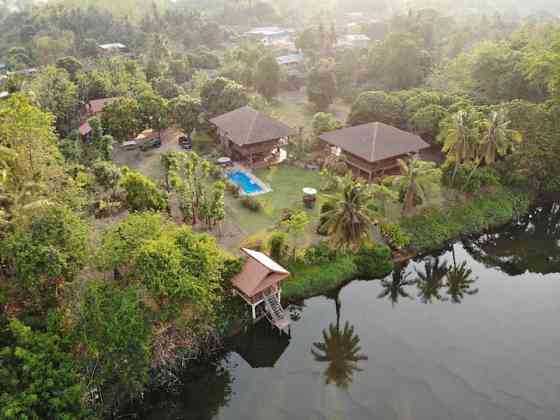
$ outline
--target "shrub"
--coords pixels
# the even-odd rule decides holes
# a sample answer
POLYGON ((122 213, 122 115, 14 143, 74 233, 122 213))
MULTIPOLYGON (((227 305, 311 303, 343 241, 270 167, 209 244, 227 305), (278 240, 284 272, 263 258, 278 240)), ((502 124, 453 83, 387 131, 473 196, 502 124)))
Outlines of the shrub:
POLYGON ((335 207, 333 203, 329 201, 327 201, 322 205, 321 210, 321 214, 320 218, 319 223, 316 230, 318 234, 324 236, 328 236, 328 232, 326 228, 325 227, 325 223, 327 219, 324 215, 326 213, 334 209, 334 207, 335 207))
POLYGON ((307 298, 328 292, 335 289, 352 280, 356 277, 356 266, 354 262, 354 257, 349 255, 337 256, 333 261, 318 265, 311 265, 300 262, 293 264, 288 268, 291 273, 290 279, 283 284, 283 297, 288 300, 292 301, 307 298))
POLYGON ((322 241, 309 247, 305 250, 303 258, 303 262, 306 264, 313 265, 324 264, 333 261, 337 257, 337 253, 335 249, 333 249, 327 241, 322 241))
POLYGON ((209 172, 211 177, 217 180, 224 180, 225 178, 225 173, 223 168, 218 165, 214 164, 212 164, 211 163, 209 172))
POLYGON ((403 230, 410 236, 411 240, 409 247, 415 251, 427 251, 443 247, 447 241, 463 235, 469 235, 482 232, 493 227, 497 227, 508 223, 528 210, 530 202, 527 194, 499 188, 494 191, 476 196, 466 205, 453 207, 446 209, 430 209, 417 216, 405 220, 402 224, 403 230))
POLYGON ((377 242, 368 242, 360 248, 355 258, 355 262, 357 269, 357 274, 361 277, 365 279, 380 278, 390 273, 393 268, 393 263, 391 259, 391 252, 388 246, 377 242))
POLYGON ((256 199, 252 197, 248 196, 246 196, 241 199, 241 202, 242 206, 254 212, 258 212, 263 209, 262 208, 262 203, 256 199))
POLYGON ((473 163, 469 162, 459 165, 452 186, 453 173, 455 169, 455 163, 449 162, 442 167, 443 173, 442 180, 443 184, 450 187, 453 186, 469 193, 476 192, 483 188, 487 187, 496 186, 500 184, 498 175, 494 169, 488 166, 480 167, 476 169, 473 163))
POLYGON ((269 242, 268 235, 262 232, 259 232, 249 237, 244 239, 241 244, 242 247, 250 249, 261 252, 266 252, 269 242))
POLYGON ((149 210, 160 211, 167 208, 167 203, 166 196, 160 191, 158 189, 155 184, 150 178, 146 177, 138 172, 130 171, 124 175, 121 185, 126 192, 126 203, 128 208, 132 211, 142 211, 149 210))
POLYGON ((276 261, 279 262, 283 261, 287 253, 288 249, 287 241, 289 236, 284 232, 280 232, 276 231, 271 234, 268 244, 271 258, 276 261))
POLYGON ((160 159, 162 164, 166 171, 175 170, 178 168, 179 164, 179 157, 181 153, 182 152, 170 151, 169 151, 162 154, 160 159))
POLYGON ((88 375, 93 386, 98 386, 104 391, 104 395, 111 396, 111 392, 118 387, 123 392, 133 394, 141 391, 147 382, 150 365, 150 353, 151 331, 150 322, 151 312, 143 301, 143 291, 135 285, 125 289, 119 288, 113 285, 104 285, 100 283, 94 283, 89 286, 85 293, 84 299, 80 309, 80 315, 77 338, 81 357, 86 365, 94 367, 88 375))
POLYGON ((382 235, 387 241, 391 247, 395 249, 399 249, 404 248, 408 246, 410 242, 410 237, 402 231, 400 225, 393 223, 380 224, 380 231, 382 235))
POLYGON ((35 330, 14 318, 2 329, 6 342, 0 353, 0 382, 2 389, 0 396, 0 419, 38 419, 42 418, 61 419, 90 419, 95 417, 87 408, 86 395, 88 388, 80 373, 72 352, 71 343, 61 326, 61 320, 55 319, 55 315, 50 315, 47 330, 35 330))
POLYGON ((224 262, 222 272, 222 278, 225 282, 226 285, 230 285, 231 283, 226 281, 235 276, 241 272, 243 264, 242 260, 239 258, 230 257, 225 259, 224 262))
POLYGON ((239 197, 240 193, 240 187, 236 184, 230 181, 227 181, 225 182, 226 190, 230 193, 235 197, 239 197))

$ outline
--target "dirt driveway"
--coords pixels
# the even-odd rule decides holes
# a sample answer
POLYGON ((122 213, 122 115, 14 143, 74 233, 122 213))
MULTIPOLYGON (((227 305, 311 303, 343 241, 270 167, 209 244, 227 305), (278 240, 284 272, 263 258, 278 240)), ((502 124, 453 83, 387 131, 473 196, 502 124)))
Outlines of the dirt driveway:
POLYGON ((125 150, 118 146, 115 147, 113 153, 113 161, 120 166, 127 166, 157 181, 162 180, 164 175, 163 168, 161 161, 161 154, 168 151, 180 151, 182 150, 178 143, 178 138, 182 135, 181 131, 175 128, 170 128, 162 131, 161 137, 162 143, 161 148, 157 148, 144 152, 139 149, 133 150, 125 150))

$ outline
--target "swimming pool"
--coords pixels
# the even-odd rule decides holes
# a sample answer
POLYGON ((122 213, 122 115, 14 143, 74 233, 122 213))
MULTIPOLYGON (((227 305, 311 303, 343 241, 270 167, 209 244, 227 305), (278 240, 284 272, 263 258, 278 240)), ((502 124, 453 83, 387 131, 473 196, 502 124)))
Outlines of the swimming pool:
POLYGON ((255 194, 262 193, 263 189, 250 175, 243 171, 235 170, 227 174, 229 180, 240 187, 243 193, 248 194, 255 194))

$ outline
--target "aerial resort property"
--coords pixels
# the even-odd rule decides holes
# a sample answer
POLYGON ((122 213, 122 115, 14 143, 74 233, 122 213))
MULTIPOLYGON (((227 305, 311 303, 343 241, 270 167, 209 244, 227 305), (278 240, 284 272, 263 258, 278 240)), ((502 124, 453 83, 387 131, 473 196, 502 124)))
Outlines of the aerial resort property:
POLYGON ((265 420, 321 419, 366 420, 560 420, 560 164, 560 0, 245 0, 3 0, 0 9, 0 420, 115 419, 265 420))

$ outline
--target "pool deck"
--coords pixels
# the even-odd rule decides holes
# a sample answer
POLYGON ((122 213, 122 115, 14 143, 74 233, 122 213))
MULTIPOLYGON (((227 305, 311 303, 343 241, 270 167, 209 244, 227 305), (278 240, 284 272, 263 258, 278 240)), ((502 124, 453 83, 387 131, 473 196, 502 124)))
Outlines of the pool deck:
POLYGON ((244 172, 247 176, 251 178, 251 180, 261 188, 261 190, 256 192, 250 193, 245 192, 240 185, 240 196, 256 196, 272 192, 272 188, 261 180, 256 176, 254 174, 251 170, 240 164, 236 162, 227 172, 227 173, 239 171, 244 172))

